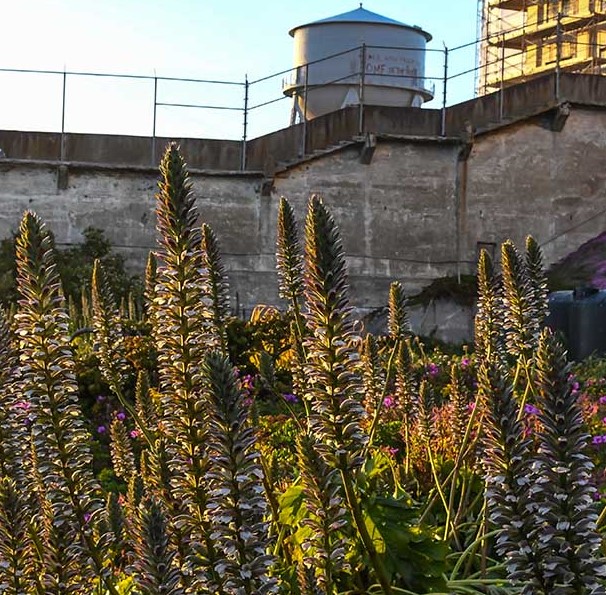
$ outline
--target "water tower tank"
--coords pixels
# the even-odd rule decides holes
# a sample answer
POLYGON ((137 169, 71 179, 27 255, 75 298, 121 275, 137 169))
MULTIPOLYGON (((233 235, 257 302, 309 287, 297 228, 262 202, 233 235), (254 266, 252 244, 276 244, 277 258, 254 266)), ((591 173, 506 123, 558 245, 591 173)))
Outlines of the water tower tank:
POLYGON ((289 32, 294 39, 294 60, 295 72, 292 80, 285 84, 284 93, 295 98, 295 107, 301 118, 309 119, 338 110, 349 105, 358 105, 361 99, 364 105, 374 105, 404 107, 418 107, 425 101, 432 99, 433 95, 425 83, 425 48, 432 35, 415 26, 410 26, 367 10, 360 5, 356 10, 296 27, 289 32))

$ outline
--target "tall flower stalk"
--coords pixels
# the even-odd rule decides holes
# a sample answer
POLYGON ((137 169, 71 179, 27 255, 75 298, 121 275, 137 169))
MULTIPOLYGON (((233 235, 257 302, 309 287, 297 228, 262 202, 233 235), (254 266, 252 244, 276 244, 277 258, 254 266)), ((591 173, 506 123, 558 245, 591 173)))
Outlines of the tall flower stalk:
POLYGON ((265 520, 267 505, 263 485, 263 472, 256 446, 255 429, 249 425, 243 395, 237 384, 233 369, 226 358, 217 354, 211 354, 205 359, 202 371, 205 385, 204 400, 208 417, 208 430, 206 435, 211 462, 206 477, 208 482, 209 496, 207 506, 217 549, 216 570, 223 577, 225 592, 247 595, 277 593, 277 583, 268 575, 275 560, 267 552, 269 544, 268 526, 265 520))
POLYGON ((217 556, 207 513, 208 492, 205 478, 209 467, 207 447, 207 428, 202 400, 202 380, 200 369, 206 349, 219 347, 220 341, 213 321, 212 304, 208 298, 209 290, 204 278, 201 235, 197 223, 198 216, 186 166, 176 146, 170 144, 160 164, 161 178, 157 200, 157 215, 160 250, 158 256, 163 264, 157 268, 154 296, 154 330, 158 351, 162 417, 160 423, 166 438, 173 510, 175 522, 182 532, 185 543, 199 544, 190 553, 187 564, 191 568, 198 590, 223 593, 223 579, 216 569, 217 556))
MULTIPOLYGON (((294 352, 293 365, 293 387, 297 393, 303 396, 307 393, 306 384, 306 375, 304 369, 304 363, 306 359, 306 351, 304 343, 305 329, 305 322, 302 314, 301 305, 303 298, 303 267, 303 257, 295 215, 291 205, 286 198, 281 197, 278 212, 277 229, 276 260, 279 283, 279 295, 287 304, 288 311, 292 317, 291 330, 291 340, 294 352)), ((309 413, 309 405, 306 399, 304 403, 309 413)))
POLYGON ((347 543, 341 532, 351 521, 341 494, 341 482, 336 469, 332 469, 317 455, 314 438, 306 434, 298 437, 297 450, 303 493, 308 514, 302 523, 311 533, 305 544, 304 556, 301 565, 300 575, 313 582, 318 593, 329 595, 337 593, 337 576, 346 569, 347 543))
MULTIPOLYGON (((99 487, 92 473, 92 457, 88 446, 90 439, 79 404, 73 357, 69 347, 68 318, 54 258, 53 243, 49 232, 36 215, 28 211, 23 218, 16 244, 17 264, 17 287, 21 296, 16 317, 22 375, 22 390, 27 394, 36 423, 32 431, 32 443, 44 482, 41 486, 49 507, 43 512, 50 539, 46 543, 47 559, 55 562, 55 570, 65 561, 73 571, 65 578, 74 589, 83 588, 95 575, 103 581, 112 595, 117 595, 98 540, 92 530, 97 515, 103 508, 99 487)), ((49 572, 47 586, 51 592, 58 587, 49 572)))
POLYGON ((332 216, 318 196, 311 196, 306 222, 305 277, 306 320, 309 333, 306 342, 307 350, 307 367, 312 410, 310 421, 311 430, 318 438, 316 449, 325 459, 328 464, 340 472, 345 497, 359 536, 370 559, 374 571, 384 593, 391 594, 391 585, 377 551, 366 526, 355 484, 355 478, 362 462, 362 454, 368 439, 360 424, 366 415, 361 404, 361 381, 357 369, 358 356, 352 345, 354 335, 349 302, 345 260, 339 232, 332 216))
POLYGON ((584 430, 582 414, 573 390, 564 350, 548 329, 541 334, 537 354, 537 363, 539 420, 541 424, 538 453, 536 459, 539 477, 532 488, 534 498, 537 502, 537 540, 547 578, 553 585, 553 593, 592 594, 605 593, 606 562, 600 551, 602 540, 596 529, 597 511, 593 497, 594 489, 591 485, 592 462, 587 454, 588 436, 584 430))
POLYGON ((223 353, 227 353, 227 345, 226 324, 230 309, 229 302, 229 287, 220 253, 219 243, 211 227, 205 223, 201 228, 202 242, 202 263, 205 270, 209 298, 211 302, 211 311, 215 331, 218 335, 223 353))
POLYGON ((496 545, 497 552, 503 557, 510 580, 522 586, 522 592, 528 595, 550 594, 541 559, 537 552, 536 504, 532 494, 532 487, 535 477, 532 467, 530 439, 525 437, 522 423, 518 418, 518 405, 513 394, 511 381, 502 365, 493 358, 482 362, 479 372, 479 390, 486 413, 485 445, 486 495, 491 522, 501 530, 496 545))

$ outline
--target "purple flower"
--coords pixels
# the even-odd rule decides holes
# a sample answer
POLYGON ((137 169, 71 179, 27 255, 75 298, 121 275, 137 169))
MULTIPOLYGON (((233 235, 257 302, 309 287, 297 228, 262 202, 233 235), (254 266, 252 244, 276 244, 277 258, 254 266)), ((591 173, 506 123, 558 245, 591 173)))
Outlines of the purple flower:
POLYGON ((96 399, 96 400, 98 403, 102 403, 106 400, 106 396, 102 395, 98 395, 96 399))
POLYGON ((244 388, 249 389, 253 389, 254 387, 254 379, 251 375, 247 374, 242 379, 242 384, 244 388))
POLYGON ((106 427, 103 425, 99 425, 97 428, 97 433, 102 434, 106 432, 106 427))
POLYGON ((289 393, 284 393, 282 396, 287 403, 294 404, 298 402, 298 399, 296 395, 289 393))
POLYGON ((399 452, 399 448, 390 447, 387 449, 389 453, 393 458, 399 452))
POLYGON ((580 388, 580 384, 576 381, 572 383, 572 387, 573 391, 578 391, 580 388))
POLYGON ((91 514, 89 513, 85 513, 84 516, 84 521, 87 525, 88 524, 91 518, 91 514))
POLYGON ((119 411, 116 416, 116 417, 119 421, 123 421, 126 419, 126 415, 123 411, 119 411))
POLYGON ((394 397, 389 395, 384 398, 383 402, 384 408, 389 409, 393 407, 395 403, 395 399, 393 398, 394 397))
POLYGON ((592 437, 592 444, 597 445, 598 445, 602 444, 606 442, 606 436, 602 435, 597 435, 592 437))
POLYGON ((433 377, 437 376, 439 373, 439 368, 436 364, 432 362, 427 365, 426 369, 429 375, 433 377))
POLYGON ((604 395, 599 398, 599 404, 602 405, 606 405, 606 395, 604 395))
POLYGON ((536 415, 540 414, 540 410, 535 406, 530 404, 526 404, 524 407, 525 414, 526 413, 530 415, 536 415))

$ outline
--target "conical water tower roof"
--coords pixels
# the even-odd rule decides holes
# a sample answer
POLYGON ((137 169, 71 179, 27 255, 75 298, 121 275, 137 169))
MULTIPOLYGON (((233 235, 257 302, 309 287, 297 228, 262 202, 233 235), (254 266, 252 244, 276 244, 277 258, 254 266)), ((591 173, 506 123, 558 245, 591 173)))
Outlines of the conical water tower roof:
POLYGON ((363 8, 361 3, 359 8, 337 15, 305 24, 297 26, 290 30, 289 33, 293 37, 295 31, 300 28, 333 23, 355 23, 391 25, 416 30, 424 34, 429 42, 431 35, 420 28, 416 26, 411 26, 396 20, 386 17, 363 8))

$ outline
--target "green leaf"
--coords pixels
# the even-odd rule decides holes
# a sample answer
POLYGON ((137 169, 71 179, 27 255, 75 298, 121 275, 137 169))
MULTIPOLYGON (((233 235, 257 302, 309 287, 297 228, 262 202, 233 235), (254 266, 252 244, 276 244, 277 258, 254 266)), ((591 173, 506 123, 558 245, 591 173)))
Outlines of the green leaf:
POLYGON ((365 522, 377 550, 382 557, 385 568, 396 585, 412 590, 435 591, 443 590, 446 586, 443 576, 446 569, 447 543, 438 538, 437 534, 432 528, 419 525, 415 522, 416 510, 412 508, 410 498, 406 495, 403 499, 387 498, 376 498, 365 503, 365 522))
POLYGON ((295 485, 288 488, 279 498, 280 511, 279 518, 280 523, 290 526, 294 526, 305 517, 305 508, 303 505, 304 501, 303 486, 299 485, 295 485))

